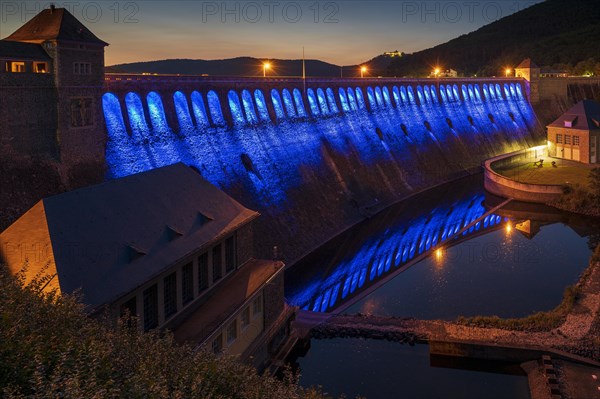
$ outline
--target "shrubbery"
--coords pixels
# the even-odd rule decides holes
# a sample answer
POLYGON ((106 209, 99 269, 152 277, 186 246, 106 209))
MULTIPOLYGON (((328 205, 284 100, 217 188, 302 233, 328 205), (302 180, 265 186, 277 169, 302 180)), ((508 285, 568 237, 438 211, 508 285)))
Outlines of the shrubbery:
POLYGON ((53 295, 43 296, 39 294, 45 282, 38 281, 26 287, 21 287, 22 277, 11 277, 4 266, 0 265, 0 376, 0 397, 71 398, 171 398, 311 398, 322 397, 317 391, 301 389, 290 375, 282 381, 269 377, 260 377, 253 368, 241 364, 231 357, 218 357, 206 351, 195 352, 189 347, 176 345, 170 334, 142 333, 122 325, 115 329, 107 327, 100 322, 87 317, 81 304, 74 297, 53 295))

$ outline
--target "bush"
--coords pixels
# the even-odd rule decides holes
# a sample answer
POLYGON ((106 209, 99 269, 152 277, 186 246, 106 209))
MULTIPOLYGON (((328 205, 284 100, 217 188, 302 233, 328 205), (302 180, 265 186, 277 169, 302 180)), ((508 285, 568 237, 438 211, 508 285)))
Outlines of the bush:
POLYGON ((318 391, 301 389, 289 372, 283 381, 268 377, 260 377, 253 368, 241 364, 231 357, 218 357, 206 351, 195 352, 188 346, 179 346, 174 343, 171 334, 161 334, 157 332, 141 333, 123 323, 116 330, 86 316, 82 305, 73 296, 40 295, 44 281, 37 281, 26 287, 22 287, 23 276, 11 277, 4 266, 0 265, 0 386, 0 397, 73 398, 103 398, 107 397, 148 398, 278 398, 322 397, 318 391))
POLYGON ((457 323, 469 326, 488 328, 497 328, 509 330, 532 331, 547 331, 559 327, 564 321, 567 315, 573 308, 576 302, 580 292, 579 286, 569 286, 565 289, 562 302, 553 310, 546 312, 539 312, 523 318, 512 318, 504 319, 497 316, 481 316, 467 317, 461 316, 457 318, 457 323))

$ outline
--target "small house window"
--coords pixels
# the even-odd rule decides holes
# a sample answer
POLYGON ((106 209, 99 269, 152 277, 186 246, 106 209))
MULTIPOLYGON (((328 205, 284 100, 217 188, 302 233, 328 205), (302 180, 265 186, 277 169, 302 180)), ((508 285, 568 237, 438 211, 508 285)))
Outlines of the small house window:
POLYGON ((565 135, 564 138, 564 143, 567 144, 571 144, 571 135, 565 135))
POLYGON ((580 137, 574 135, 573 138, 573 145, 575 146, 579 146, 580 144, 580 137))
POLYGON ((227 329, 227 343, 230 344, 237 339, 237 319, 232 321, 229 325, 227 329))
POLYGON ((205 252, 198 257, 198 278, 199 290, 200 292, 208 288, 209 284, 208 275, 208 253, 205 252))
POLYGON ((221 244, 220 244, 212 248, 213 275, 213 282, 215 282, 221 278, 222 276, 222 265, 221 244))
POLYGON ((561 134, 557 134, 556 137, 556 143, 558 144, 562 144, 563 142, 563 135, 561 134))
POLYGON ((77 75, 90 75, 91 73, 91 63, 81 62, 75 62, 73 65, 73 73, 77 75))
POLYGON ((182 267, 182 304, 186 304, 193 299, 193 263, 188 263, 182 267))
POLYGON ((34 62, 33 64, 33 68, 35 73, 47 73, 48 71, 48 67, 46 62, 34 62))
POLYGON ((171 316, 177 312, 177 296, 176 275, 177 274, 173 273, 168 276, 164 278, 163 282, 164 292, 164 307, 165 319, 171 316))
POLYGON ((223 348, 223 337, 221 332, 212 342, 212 349, 215 354, 220 354, 223 348))
POLYGON ((143 312, 144 316, 144 330, 147 331, 158 326, 158 292, 156 284, 151 287, 143 291, 143 304, 144 308, 143 312))
POLYGON ((25 63, 23 62, 12 62, 11 65, 11 72, 16 73, 24 73, 25 71, 25 63))
POLYGON ((232 236, 225 240, 225 262, 226 272, 229 272, 235 269, 235 245, 234 236, 232 236))
POLYGON ((246 307, 243 311, 241 315, 241 329, 244 330, 247 328, 250 323, 250 308, 248 307, 246 307))
POLYGON ((253 316, 255 316, 261 313, 262 313, 262 295, 260 295, 254 300, 253 305, 253 316))

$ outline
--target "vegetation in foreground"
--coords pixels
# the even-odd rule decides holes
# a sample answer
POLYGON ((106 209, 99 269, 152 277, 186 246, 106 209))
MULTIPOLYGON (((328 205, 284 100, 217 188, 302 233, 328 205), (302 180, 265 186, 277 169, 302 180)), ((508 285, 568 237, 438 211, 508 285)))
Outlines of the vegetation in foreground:
POLYGON ((568 313, 572 310, 576 303, 581 292, 581 286, 587 281, 591 274, 594 267, 600 267, 600 244, 598 244, 595 249, 590 260, 590 265, 582 275, 577 285, 568 286, 565 290, 562 301, 557 307, 552 310, 544 312, 538 312, 523 318, 501 318, 497 316, 481 316, 467 317, 461 316, 457 319, 457 323, 469 326, 489 328, 497 328, 509 330, 526 331, 536 332, 539 331, 548 331, 561 326, 564 322, 568 313))
POLYGON ((577 184, 570 186, 565 186, 564 193, 559 200, 554 201, 548 204, 554 207, 572 212, 583 214, 591 216, 596 216, 600 217, 600 167, 591 170, 588 177, 588 185, 577 184))
POLYGON ((26 287, 22 286, 22 276, 11 277, 4 266, 0 265, 0 379, 0 397, 11 398, 31 397, 36 398, 111 398, 115 397, 140 398, 315 398, 322 397, 316 390, 306 390, 298 386, 295 378, 289 375, 281 381, 274 378, 261 376, 251 367, 240 364, 234 358, 217 356, 205 351, 194 352, 190 347, 175 345, 170 334, 142 333, 122 325, 115 329, 109 328, 85 315, 83 306, 72 296, 40 295, 44 281, 38 281, 26 287))

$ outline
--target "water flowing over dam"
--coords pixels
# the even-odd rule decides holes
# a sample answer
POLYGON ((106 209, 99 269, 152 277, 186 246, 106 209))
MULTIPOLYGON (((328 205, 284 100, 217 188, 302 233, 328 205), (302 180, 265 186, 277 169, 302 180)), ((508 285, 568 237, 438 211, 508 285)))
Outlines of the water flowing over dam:
POLYGON ((271 248, 278 245, 279 255, 288 260, 295 259, 334 234, 389 204, 413 193, 466 174, 478 166, 482 160, 498 154, 538 144, 543 140, 543 132, 526 97, 525 81, 518 79, 411 80, 407 79, 354 79, 304 82, 300 79, 269 79, 251 82, 238 81, 207 84, 175 79, 167 84, 152 79, 136 84, 122 80, 107 85, 102 99, 108 137, 106 152, 109 178, 116 178, 181 161, 195 168, 208 180, 248 207, 258 210, 263 215, 256 227, 259 256, 271 256, 271 248))

